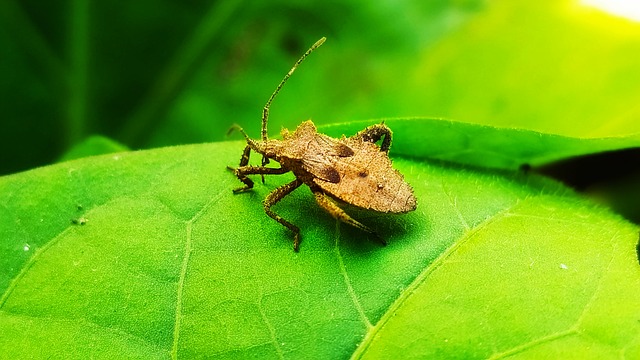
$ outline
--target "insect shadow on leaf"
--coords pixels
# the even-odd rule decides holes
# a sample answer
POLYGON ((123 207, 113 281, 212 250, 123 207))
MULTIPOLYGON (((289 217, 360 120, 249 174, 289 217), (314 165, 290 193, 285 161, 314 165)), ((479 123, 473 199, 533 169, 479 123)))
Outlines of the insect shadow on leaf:
POLYGON ((406 213, 416 209, 416 200, 411 187, 399 172, 393 168, 388 155, 392 137, 392 130, 383 123, 370 126, 350 137, 332 138, 326 135, 318 133, 313 122, 308 120, 300 124, 293 133, 284 128, 281 133, 282 140, 267 139, 267 125, 270 105, 283 86, 302 61, 312 52, 325 42, 324 36, 309 48, 293 66, 273 92, 263 109, 262 117, 261 140, 252 140, 240 126, 234 124, 228 133, 237 130, 246 138, 246 144, 238 168, 228 167, 244 185, 232 191, 237 194, 253 189, 254 183, 248 175, 261 175, 264 183, 264 175, 280 175, 291 171, 297 177, 293 181, 275 189, 262 201, 266 214, 293 232, 294 236, 293 244, 295 252, 299 250, 300 240, 300 229, 274 212, 271 207, 303 184, 310 188, 319 206, 335 218, 350 225, 372 234, 383 244, 387 243, 371 229, 348 215, 337 203, 345 203, 362 209, 385 213, 406 213), (261 167, 249 165, 250 154, 252 150, 262 155, 261 167), (267 167, 270 159, 280 163, 280 168, 267 167))

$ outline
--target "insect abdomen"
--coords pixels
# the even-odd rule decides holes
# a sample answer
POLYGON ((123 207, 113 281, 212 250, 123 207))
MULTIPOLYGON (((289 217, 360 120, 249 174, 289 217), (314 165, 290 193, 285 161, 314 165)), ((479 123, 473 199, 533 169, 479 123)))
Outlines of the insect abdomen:
POLYGON ((381 151, 375 144, 366 142, 348 144, 356 151, 354 156, 334 159, 331 164, 340 175, 340 182, 330 182, 319 179, 314 179, 315 183, 332 196, 347 203, 361 208, 388 213, 405 213, 416 209, 416 200, 411 187, 399 172, 393 168, 391 162, 386 153, 381 151))

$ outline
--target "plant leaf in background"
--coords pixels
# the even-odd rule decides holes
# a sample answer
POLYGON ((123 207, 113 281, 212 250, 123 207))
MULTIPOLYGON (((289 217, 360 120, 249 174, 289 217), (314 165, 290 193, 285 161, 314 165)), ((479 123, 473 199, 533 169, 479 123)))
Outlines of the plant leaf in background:
POLYGON ((311 117, 318 124, 397 116, 431 116, 492 125, 525 128, 565 135, 600 137, 638 132, 635 95, 640 90, 636 76, 640 73, 640 25, 589 8, 576 0, 525 2, 521 1, 391 2, 356 1, 329 3, 281 1, 273 2, 175 2, 142 0, 121 7, 98 2, 87 6, 76 0, 51 3, 9 0, 0 3, 0 51, 2 131, 0 135, 0 173, 4 174, 50 163, 91 134, 102 134, 132 149, 147 147, 221 140, 232 123, 258 128, 261 107, 296 58, 318 38, 328 36, 327 44, 298 70, 272 108, 271 129, 291 127, 311 117))
MULTIPOLYGON (((498 128, 491 126, 463 123, 437 119, 385 119, 385 123, 393 129, 394 136, 403 140, 392 147, 391 152, 400 156, 436 159, 480 167, 515 170, 520 169, 524 164, 536 166, 581 155, 638 147, 640 143, 640 134, 603 138, 590 138, 584 139, 550 134, 546 134, 520 129, 498 128)), ((367 126, 371 122, 352 122, 350 123, 334 124, 322 127, 321 131, 335 137, 347 133, 354 133, 367 126)))
POLYGON ((89 156, 99 155, 111 153, 122 152, 129 150, 127 147, 115 141, 105 137, 95 135, 97 136, 90 136, 67 151, 59 161, 66 161, 89 156))
MULTIPOLYGON (((640 271, 636 254, 638 227, 581 197, 560 184, 535 174, 430 160, 419 153, 412 158, 395 157, 394 164, 414 187, 419 202, 417 211, 399 217, 361 212, 355 217, 375 227, 390 243, 383 248, 365 234, 333 221, 315 205, 309 190, 300 189, 277 205, 276 211, 303 228, 301 252, 293 253, 290 233, 265 215, 260 202, 267 193, 291 177, 269 177, 266 185, 258 184, 252 193, 233 195, 231 190, 241 184, 225 167, 237 163, 243 144, 237 141, 90 157, 0 178, 2 258, 0 309, 0 353, 16 358, 95 357, 190 358, 212 356, 223 358, 349 358, 387 358, 391 355, 479 358, 516 356, 532 358, 542 354, 601 358, 638 357, 640 349, 640 271)), ((398 130, 409 124, 436 131, 437 121, 398 120, 398 130)), ((396 137, 394 145, 401 149, 422 138, 416 133, 406 138, 396 137)), ((523 137, 542 138, 561 147, 557 136, 522 132, 523 137)), ((479 133, 489 129, 447 122, 446 126, 479 133)), ((452 151, 467 144, 442 138, 452 151)), ((495 138, 511 135, 511 131, 493 128, 495 138)), ((546 148, 531 145, 531 159, 546 148)), ((564 138, 570 148, 580 140, 564 138)), ((632 137, 626 145, 638 144, 632 137)))
MULTIPOLYGON (((101 133, 131 148, 221 140, 230 124, 247 119, 259 119, 261 108, 274 87, 298 56, 314 41, 325 35, 332 37, 335 45, 329 54, 350 52, 353 59, 384 42, 383 54, 405 53, 419 45, 417 39, 405 37, 417 20, 429 20, 429 30, 421 34, 422 41, 431 41, 449 31, 441 15, 451 13, 463 14, 477 11, 473 3, 457 5, 435 3, 430 5, 377 4, 358 0, 341 3, 301 3, 297 1, 255 2, 227 1, 221 2, 199 1, 184 2, 142 0, 125 6, 70 0, 43 5, 40 1, 6 0, 0 4, 0 68, 2 72, 0 112, 3 116, 4 131, 0 132, 0 173, 4 174, 51 162, 90 134, 101 133), (403 14, 410 8, 417 19, 399 20, 385 27, 390 14, 403 14), (368 38, 363 35, 362 29, 375 25, 378 30, 368 38)), ((310 68, 310 73, 291 83, 292 91, 302 84, 324 78, 322 89, 335 82, 326 77, 331 68, 343 63, 348 56, 337 56, 318 69, 310 68)), ((304 97, 282 110, 299 108, 299 101, 325 106, 329 103, 312 101, 318 94, 306 93, 304 97)), ((344 85, 364 78, 362 73, 359 78, 343 78, 344 85)), ((293 117, 288 124, 299 123, 293 117)))
POLYGON ((640 63, 632 53, 640 50, 640 23, 610 16, 578 1, 515 2, 500 1, 491 3, 490 10, 472 19, 456 32, 423 53, 419 60, 420 66, 408 76, 410 83, 409 88, 419 88, 420 97, 405 96, 398 100, 412 110, 420 104, 428 112, 422 114, 505 127, 527 128, 550 133, 583 137, 606 137, 640 132, 640 107, 635 99, 640 91, 640 63))

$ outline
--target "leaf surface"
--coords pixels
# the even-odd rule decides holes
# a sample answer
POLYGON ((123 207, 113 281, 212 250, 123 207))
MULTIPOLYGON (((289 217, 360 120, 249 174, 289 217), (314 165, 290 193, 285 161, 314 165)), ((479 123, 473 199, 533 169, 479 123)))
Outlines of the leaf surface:
MULTIPOLYGON (((321 211, 306 188, 299 189, 273 208, 276 212, 302 228, 301 253, 292 252, 291 233, 265 215, 260 202, 272 189, 291 180, 291 176, 271 177, 248 193, 233 195, 231 190, 241 184, 224 167, 237 164, 243 144, 239 141, 104 155, 76 160, 0 178, 0 353, 12 358, 190 358, 215 356, 221 358, 385 358, 401 352, 406 358, 428 356, 476 358, 518 356, 533 357, 537 354, 579 354, 590 349, 602 359, 639 356, 640 274, 635 251, 639 229, 603 207, 596 206, 556 182, 536 175, 433 161, 421 156, 394 159, 394 165, 414 188, 418 203, 417 211, 399 216, 351 211, 354 217, 375 228, 390 244, 382 248, 368 235, 337 222, 321 211)), ((393 145, 401 149, 413 137, 398 137, 393 145)))

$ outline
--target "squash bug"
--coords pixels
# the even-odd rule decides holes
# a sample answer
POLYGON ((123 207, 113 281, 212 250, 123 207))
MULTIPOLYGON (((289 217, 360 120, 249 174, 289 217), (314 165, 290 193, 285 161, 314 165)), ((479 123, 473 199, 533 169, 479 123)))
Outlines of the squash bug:
POLYGON ((325 41, 324 36, 302 55, 276 88, 263 109, 262 118, 261 140, 252 140, 240 126, 234 124, 230 131, 237 130, 246 138, 246 144, 238 168, 228 167, 238 178, 245 185, 232 191, 237 194, 252 189, 255 184, 247 175, 261 175, 264 183, 264 175, 278 175, 292 171, 296 179, 276 189, 262 201, 266 214, 293 232, 294 236, 293 244, 295 252, 299 251, 300 237, 300 229, 274 212, 271 207, 303 184, 308 186, 314 195, 318 205, 334 217, 339 220, 374 235, 383 244, 387 244, 373 230, 349 216, 337 203, 344 203, 360 208, 385 213, 406 213, 416 209, 416 199, 410 186, 399 172, 393 168, 388 153, 391 143, 392 131, 383 123, 370 126, 350 137, 343 136, 337 139, 318 133, 313 122, 309 120, 301 123, 293 133, 284 128, 281 133, 282 140, 267 139, 267 125, 270 105, 287 80, 305 58, 325 41), (252 150, 262 155, 262 166, 249 166, 250 154, 252 150), (271 159, 281 164, 279 168, 266 167, 271 159), (381 140, 381 145, 375 144, 381 140))

